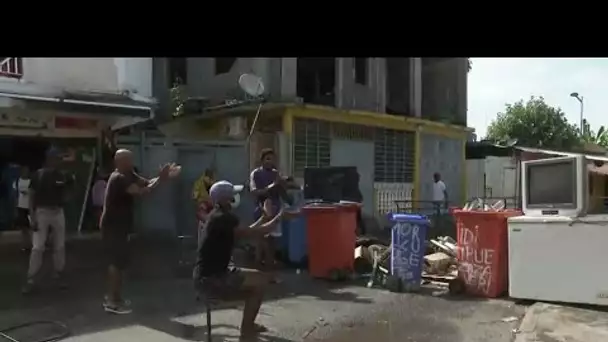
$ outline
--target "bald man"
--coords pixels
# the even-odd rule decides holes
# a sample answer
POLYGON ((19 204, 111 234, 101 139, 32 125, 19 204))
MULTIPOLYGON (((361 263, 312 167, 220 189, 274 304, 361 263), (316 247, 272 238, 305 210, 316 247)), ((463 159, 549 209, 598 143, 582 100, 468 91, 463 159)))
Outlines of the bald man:
POLYGON ((121 292, 123 273, 129 262, 129 241, 128 236, 133 232, 134 198, 150 193, 158 184, 169 177, 171 166, 167 164, 162 167, 157 177, 150 180, 145 179, 133 171, 133 156, 130 150, 121 149, 116 152, 114 159, 116 169, 112 173, 108 180, 100 224, 106 256, 108 260, 108 291, 103 305, 106 312, 117 314, 130 314, 129 302, 122 298, 121 292))

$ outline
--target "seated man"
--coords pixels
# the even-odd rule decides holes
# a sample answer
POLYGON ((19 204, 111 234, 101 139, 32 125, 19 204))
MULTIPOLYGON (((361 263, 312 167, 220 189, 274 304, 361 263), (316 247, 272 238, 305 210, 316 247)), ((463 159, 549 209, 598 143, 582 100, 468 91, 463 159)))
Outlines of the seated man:
POLYGON ((269 221, 265 214, 249 227, 241 225, 237 216, 233 213, 231 204, 234 194, 242 190, 225 181, 219 181, 210 188, 209 194, 214 207, 213 211, 209 214, 206 224, 205 233, 199 243, 197 260, 194 272, 195 286, 206 295, 223 299, 237 299, 244 298, 245 304, 241 326, 241 339, 254 338, 256 334, 266 330, 263 326, 256 324, 255 320, 260 308, 265 288, 269 281, 269 276, 259 271, 229 267, 231 257, 236 239, 265 235, 272 231, 283 215, 282 210, 269 221))

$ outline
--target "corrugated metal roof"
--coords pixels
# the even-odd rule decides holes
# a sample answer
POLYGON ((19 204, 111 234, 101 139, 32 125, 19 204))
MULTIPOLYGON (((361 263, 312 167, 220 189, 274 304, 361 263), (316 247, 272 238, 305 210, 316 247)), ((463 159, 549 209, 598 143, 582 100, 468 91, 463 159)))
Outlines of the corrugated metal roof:
POLYGON ((550 150, 535 148, 524 147, 518 146, 514 146, 515 149, 526 152, 535 153, 539 153, 556 155, 563 156, 569 156, 571 157, 584 155, 587 159, 591 160, 595 160, 599 161, 608 162, 608 156, 603 156, 573 152, 566 152, 562 151, 550 150))

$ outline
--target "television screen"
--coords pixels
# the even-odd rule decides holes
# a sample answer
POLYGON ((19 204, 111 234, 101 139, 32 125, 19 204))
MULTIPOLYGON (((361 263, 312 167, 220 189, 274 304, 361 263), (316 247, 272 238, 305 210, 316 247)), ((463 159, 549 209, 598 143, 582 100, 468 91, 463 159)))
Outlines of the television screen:
POLYGON ((330 167, 312 168, 306 167, 304 173, 304 197, 307 199, 317 199, 329 202, 338 202, 341 200, 360 201, 358 188, 358 175, 356 167, 330 167))
POLYGON ((555 163, 543 163, 528 165, 527 173, 528 199, 528 205, 543 205, 547 204, 560 205, 576 205, 575 190, 576 184, 575 180, 576 166, 574 162, 570 161, 562 161, 555 163))

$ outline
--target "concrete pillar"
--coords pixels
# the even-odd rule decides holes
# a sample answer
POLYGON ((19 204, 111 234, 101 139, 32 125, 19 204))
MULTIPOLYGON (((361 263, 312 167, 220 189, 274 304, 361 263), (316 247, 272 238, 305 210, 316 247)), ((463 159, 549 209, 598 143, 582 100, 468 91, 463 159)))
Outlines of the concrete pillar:
MULTIPOLYGON (((335 107, 340 108, 344 108, 344 97, 345 93, 344 91, 345 71, 344 65, 345 63, 344 58, 336 58, 335 63, 336 67, 335 68, 336 72, 335 79, 335 107)), ((352 72, 354 73, 354 69, 352 72)))
POLYGON ((367 58, 367 82, 365 88, 364 86, 365 92, 369 94, 368 99, 369 103, 364 105, 365 110, 378 111, 379 106, 379 102, 378 71, 378 58, 367 58))
POLYGON ((460 66, 458 70, 457 92, 458 100, 458 114, 462 123, 466 125, 467 121, 467 116, 468 106, 467 102, 468 96, 467 92, 468 80, 468 58, 460 58, 459 64, 460 66))
POLYGON ((386 77, 387 73, 386 62, 386 58, 376 58, 377 62, 377 68, 376 73, 378 78, 378 82, 376 83, 377 91, 377 101, 378 105, 377 108, 377 112, 383 113, 386 111, 387 95, 387 89, 386 84, 387 86, 386 77))
POLYGON ((209 96, 213 82, 209 81, 215 77, 215 62, 214 58, 189 57, 187 62, 188 82, 188 92, 193 96, 209 96))
POLYGON ((270 58, 263 57, 261 58, 250 58, 250 71, 247 71, 254 74, 261 78, 265 86, 266 91, 268 91, 269 84, 270 80, 270 58))
POLYGON ((280 101, 282 97, 281 92, 281 76, 282 58, 269 58, 269 71, 268 80, 264 80, 266 87, 265 95, 273 101, 280 101))
POLYGON ((421 58, 410 58, 410 102, 410 111, 414 117, 422 117, 422 65, 421 58))
POLYGON ((339 94, 338 94, 342 100, 342 105, 338 108, 351 109, 356 108, 357 104, 356 94, 355 90, 356 86, 355 81, 355 71, 354 58, 335 58, 341 62, 337 66, 337 70, 336 72, 341 74, 340 80, 341 84, 341 90, 339 94))
POLYGON ((281 67, 281 99, 294 99, 297 95, 297 58, 282 58, 281 67))

